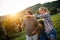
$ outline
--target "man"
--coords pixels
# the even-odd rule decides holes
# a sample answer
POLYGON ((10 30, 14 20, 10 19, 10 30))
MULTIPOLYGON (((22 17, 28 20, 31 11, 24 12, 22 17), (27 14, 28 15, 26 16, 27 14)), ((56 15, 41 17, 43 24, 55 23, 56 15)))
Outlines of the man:
POLYGON ((37 32, 37 28, 38 24, 36 19, 32 16, 32 12, 31 11, 27 11, 26 16, 26 17, 23 22, 21 26, 22 27, 26 27, 26 40, 37 40, 38 39, 37 35, 38 37, 37 32))

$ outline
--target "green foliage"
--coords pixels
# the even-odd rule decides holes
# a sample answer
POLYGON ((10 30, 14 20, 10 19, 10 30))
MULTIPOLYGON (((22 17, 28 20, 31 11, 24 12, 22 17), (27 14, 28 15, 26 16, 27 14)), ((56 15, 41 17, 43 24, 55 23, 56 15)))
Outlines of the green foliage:
MULTIPOLYGON (((57 31, 57 40, 60 40, 60 13, 52 15, 52 19, 53 23, 54 26, 57 31)), ((12 40, 25 40, 26 38, 26 33, 25 28, 22 32, 14 33, 10 33, 9 36, 11 39, 12 40)), ((8 24, 8 22, 11 23, 9 21, 7 21, 9 22, 4 21, 8 24)), ((2 37, 5 38, 5 36, 2 37)), ((13 24, 11 24, 9 24, 11 25, 13 24)), ((1 40, 1 36, 0 38, 1 40)), ((12 27, 13 27, 14 26, 12 26, 12 27)), ((10 29, 9 28, 9 30, 10 30, 10 29)))
POLYGON ((25 28, 21 33, 20 31, 19 37, 18 37, 13 40, 26 40, 26 33, 25 28))
POLYGON ((50 11, 51 16, 52 15, 57 13, 57 9, 55 8, 51 8, 50 11))
POLYGON ((60 40, 60 13, 58 14, 52 15, 52 19, 53 23, 54 26, 57 31, 57 40, 60 40))
POLYGON ((39 14, 39 9, 34 12, 37 14, 39 14))
MULTIPOLYGON (((52 19, 54 27, 57 31, 57 40, 60 40, 60 13, 58 14, 52 15, 52 19)), ((23 31, 21 32, 19 37, 15 38, 15 40, 26 40, 26 36, 25 38, 26 34, 25 31, 23 31)))

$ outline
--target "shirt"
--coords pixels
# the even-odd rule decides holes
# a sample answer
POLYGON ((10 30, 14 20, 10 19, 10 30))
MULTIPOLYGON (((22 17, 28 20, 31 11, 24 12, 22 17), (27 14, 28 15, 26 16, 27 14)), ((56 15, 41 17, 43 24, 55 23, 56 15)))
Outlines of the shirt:
POLYGON ((51 32, 53 28, 53 26, 50 15, 47 13, 43 14, 40 14, 40 18, 44 19, 44 21, 45 31, 47 34, 51 32))
POLYGON ((24 27, 26 27, 26 35, 31 36, 32 36, 32 32, 36 29, 38 24, 36 19, 34 18, 26 18, 23 22, 21 26, 24 27))

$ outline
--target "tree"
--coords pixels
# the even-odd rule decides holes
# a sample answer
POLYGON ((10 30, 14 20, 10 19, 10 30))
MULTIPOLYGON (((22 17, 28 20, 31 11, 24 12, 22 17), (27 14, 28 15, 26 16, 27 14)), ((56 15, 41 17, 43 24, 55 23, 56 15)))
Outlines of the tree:
POLYGON ((56 8, 52 8, 50 11, 50 13, 51 15, 56 14, 57 14, 57 9, 56 8))

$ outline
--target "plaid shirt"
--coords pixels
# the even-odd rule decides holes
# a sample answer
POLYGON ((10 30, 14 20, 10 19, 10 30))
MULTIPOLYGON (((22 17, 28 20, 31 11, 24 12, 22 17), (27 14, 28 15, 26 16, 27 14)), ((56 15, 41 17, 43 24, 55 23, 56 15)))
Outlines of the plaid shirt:
POLYGON ((53 28, 53 26, 50 15, 46 13, 47 14, 40 15, 40 19, 42 17, 44 19, 45 31, 47 34, 51 32, 53 28))

